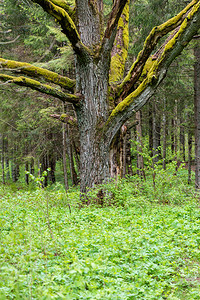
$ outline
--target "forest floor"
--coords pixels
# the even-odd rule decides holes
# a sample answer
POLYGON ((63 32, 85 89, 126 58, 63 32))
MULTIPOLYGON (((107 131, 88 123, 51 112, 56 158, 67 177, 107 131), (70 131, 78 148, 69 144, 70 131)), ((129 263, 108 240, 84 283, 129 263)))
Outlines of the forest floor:
MULTIPOLYGON (((72 190, 66 195, 58 185, 55 189, 48 190, 38 189, 34 191, 22 190, 17 191, 5 186, 0 186, 0 299, 18 299, 22 300, 35 299, 41 300, 45 299, 99 299, 104 300, 143 299, 182 299, 187 300, 200 299, 200 207, 198 199, 192 192, 187 196, 189 189, 182 191, 182 198, 177 201, 166 201, 165 197, 160 200, 160 190, 157 191, 158 198, 153 200, 146 196, 136 191, 136 184, 126 182, 115 185, 115 201, 111 201, 102 207, 95 205, 85 206, 80 209, 77 204, 79 194, 77 190, 72 190)), ((172 195, 178 195, 177 191, 173 190, 172 195)), ((143 194, 145 189, 143 185, 143 194)))

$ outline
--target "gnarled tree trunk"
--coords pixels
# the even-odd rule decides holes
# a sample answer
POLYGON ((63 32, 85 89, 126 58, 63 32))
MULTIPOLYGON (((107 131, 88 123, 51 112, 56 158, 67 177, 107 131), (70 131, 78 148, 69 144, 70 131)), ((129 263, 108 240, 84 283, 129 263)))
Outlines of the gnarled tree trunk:
POLYGON ((8 68, 12 71, 16 70, 27 76, 36 78, 41 77, 51 86, 24 76, 12 76, 8 74, 0 74, 0 80, 28 87, 57 98, 63 101, 72 103, 76 110, 80 139, 80 170, 81 192, 85 192, 96 184, 101 183, 109 178, 112 171, 109 164, 109 158, 115 153, 112 148, 114 139, 127 120, 133 116, 135 112, 141 109, 153 95, 166 74, 170 65, 197 32, 200 26, 200 0, 192 0, 179 14, 161 25, 154 28, 146 39, 142 50, 126 75, 123 79, 123 74, 127 53, 128 44, 129 0, 113 0, 113 6, 108 18, 106 29, 104 31, 103 10, 103 0, 75 0, 76 8, 71 8, 65 0, 31 0, 42 6, 60 25, 64 34, 68 37, 75 54, 76 66, 76 81, 47 70, 23 63, 10 61, 0 58, 1 67, 5 72, 8 68), (152 54, 160 39, 170 32, 172 32, 160 49, 152 57, 152 54))
MULTIPOLYGON (((77 115, 80 138, 80 170, 81 192, 86 192, 86 189, 92 187, 96 184, 100 183, 109 178, 109 146, 105 141, 102 133, 101 128, 108 118, 108 82, 110 59, 109 55, 106 57, 103 55, 97 58, 91 56, 86 53, 85 54, 76 56, 76 91, 82 95, 80 103, 75 107, 77 115)), ((95 47, 101 39, 101 31, 102 27, 101 20, 101 13, 102 1, 98 0, 97 4, 84 0, 77 3, 77 12, 80 36, 84 44, 89 47, 95 47), (98 12, 94 9, 98 7, 99 8, 98 12)))

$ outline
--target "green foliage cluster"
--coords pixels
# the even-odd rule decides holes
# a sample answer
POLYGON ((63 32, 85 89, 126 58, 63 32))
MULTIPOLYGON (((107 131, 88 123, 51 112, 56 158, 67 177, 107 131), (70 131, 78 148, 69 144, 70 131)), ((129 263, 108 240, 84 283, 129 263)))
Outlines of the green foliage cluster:
MULTIPOLYGON (((91 205, 80 208, 79 191, 71 189, 67 194, 60 184, 49 190, 39 188, 35 191, 17 191, 5 186, 0 186, 0 240, 0 299, 110 299, 115 300, 132 299, 199 299, 200 287, 199 281, 200 275, 200 240, 199 236, 200 214, 198 196, 184 185, 185 170, 181 170, 176 178, 169 170, 164 174, 159 173, 163 178, 163 183, 170 182, 167 188, 172 193, 163 192, 168 198, 168 204, 160 198, 159 194, 163 187, 157 183, 157 194, 154 193, 154 200, 150 197, 152 182, 148 179, 145 184, 140 178, 136 179, 132 178, 105 185, 100 188, 107 192, 107 206, 91 205), (178 179, 183 181, 181 197, 174 200, 173 195, 178 195, 176 188, 178 179)), ((97 196, 99 189, 89 195, 91 201, 97 196)))
MULTIPOLYGON (((187 183, 187 170, 182 165, 176 172, 176 162, 169 163, 165 171, 162 167, 162 165, 156 164, 152 168, 152 158, 149 156, 150 161, 145 169, 145 178, 141 178, 140 176, 136 175, 121 179, 117 181, 114 180, 107 184, 97 186, 99 187, 88 192, 87 200, 89 204, 96 203, 105 206, 111 206, 109 205, 117 206, 128 207, 139 201, 146 203, 147 200, 150 203, 155 203, 175 205, 182 203, 186 203, 197 196, 196 192, 193 186, 187 183), (97 198, 101 190, 105 196, 103 202, 97 198)), ((192 180, 194 180, 194 173, 192 173, 192 180)))

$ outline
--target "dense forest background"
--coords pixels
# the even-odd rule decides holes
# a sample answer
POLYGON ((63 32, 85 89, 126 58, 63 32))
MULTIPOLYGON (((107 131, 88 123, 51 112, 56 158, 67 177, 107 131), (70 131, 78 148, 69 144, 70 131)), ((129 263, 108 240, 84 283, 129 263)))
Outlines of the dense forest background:
MULTIPOLYGON (((70 124, 65 124, 64 112, 68 112, 75 119, 75 113, 71 104, 62 104, 59 100, 22 87, 13 86, 7 82, 0 85, 1 93, 0 126, 1 138, 1 179, 3 183, 19 182, 29 184, 30 178, 29 174, 41 174, 49 169, 44 185, 58 181, 65 182, 66 190, 69 185, 76 185, 79 181, 79 140, 76 125, 72 118, 70 124)), ((194 170, 194 80, 194 66, 195 62, 194 51, 195 46, 199 46, 199 42, 196 38, 173 63, 169 70, 168 75, 152 100, 139 111, 133 119, 126 123, 126 133, 123 138, 124 154, 126 158, 120 175, 124 178, 127 174, 132 175, 136 173, 145 176, 144 168, 148 165, 147 152, 153 159, 153 163, 160 162, 165 170, 167 162, 177 161, 177 169, 184 161, 184 165, 188 170, 188 181, 191 182, 191 169, 194 170)), ((53 71, 58 71, 62 74, 74 77, 74 62, 73 53, 66 37, 54 23, 50 17, 38 7, 33 5, 28 1, 5 0, 1 2, 0 45, 1 56, 9 59, 34 63, 36 66, 45 67, 53 71)), ((165 1, 157 0, 149 1, 145 0, 141 1, 131 1, 130 26, 130 35, 129 58, 127 64, 127 70, 138 53, 142 48, 145 39, 152 28, 168 19, 185 6, 185 1, 165 1), (144 19, 146 26, 143 27, 144 19)), ((105 1, 105 15, 111 9, 112 1, 105 1)))
MULTIPOLYGON (((119 167, 116 171, 112 179, 87 189, 84 195, 81 190, 81 171, 80 154, 81 150, 76 114, 73 105, 21 86, 13 84, 12 80, 0 73, 0 271, 0 300, 73 300, 167 300, 199 300, 200 290, 200 211, 199 198, 200 176, 200 41, 198 33, 169 68, 167 76, 157 90, 152 99, 120 128, 113 143, 117 154, 112 161, 119 167)), ((43 67, 74 79, 76 75, 74 54, 69 42, 57 23, 38 6, 29 0, 0 0, 0 67, 6 76, 10 74, 20 75, 20 68, 7 68, 3 64, 5 60, 24 61, 38 67, 43 67)), ((126 74, 142 48, 146 38, 153 27, 161 24, 176 14, 191 1, 182 0, 130 0, 130 39, 127 62, 124 69, 126 74)), ((108 21, 113 2, 112 0, 104 0, 105 23, 108 21)), ((53 3, 75 4, 73 0, 68 1, 52 0, 53 3)), ((136 83, 143 82, 146 75, 143 71, 136 83)), ((158 50, 166 41, 163 36, 157 46, 158 50)), ((200 8, 200 1, 194 0, 190 3, 197 4, 200 8)), ((84 3, 102 3, 90 0, 84 3)), ((76 2, 82 4, 82 0, 76 2)), ((120 3, 126 1, 114 1, 120 3)))

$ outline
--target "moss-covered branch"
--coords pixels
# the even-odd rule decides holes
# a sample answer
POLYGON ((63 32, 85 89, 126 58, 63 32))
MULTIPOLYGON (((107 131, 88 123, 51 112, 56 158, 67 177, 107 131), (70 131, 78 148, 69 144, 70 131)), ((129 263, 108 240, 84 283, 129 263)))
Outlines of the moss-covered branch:
POLYGON ((127 58, 129 41, 129 30, 128 26, 129 22, 129 2, 131 1, 128 1, 125 6, 118 23, 116 38, 115 39, 111 54, 111 58, 110 71, 109 82, 112 83, 122 80, 124 73, 125 63, 127 58))
POLYGON ((60 6, 54 4, 55 1, 47 0, 31 0, 34 2, 38 4, 48 13, 55 18, 60 25, 61 25, 63 33, 67 36, 73 48, 76 53, 84 52, 86 51, 86 47, 82 44, 78 31, 75 24, 70 16, 65 9, 60 6))
POLYGON ((115 39, 116 33, 117 32, 116 29, 121 15, 128 0, 115 0, 113 3, 112 11, 111 12, 108 20, 107 25, 102 42, 102 44, 100 52, 106 47, 107 48, 108 46, 106 45, 110 45, 109 46, 110 51, 111 51, 113 43, 115 39))
POLYGON ((57 115, 59 114, 52 114, 50 115, 53 119, 54 118, 64 123, 66 123, 74 127, 77 127, 78 126, 77 119, 69 115, 65 114, 57 115))
MULTIPOLYGON (((143 69, 149 57, 160 39, 168 33, 170 32, 179 26, 184 21, 187 14, 191 9, 194 5, 198 3, 198 0, 193 0, 177 15, 164 23, 156 27, 154 27, 145 41, 143 49, 141 51, 138 56, 136 60, 130 69, 129 73, 127 75, 124 79, 122 83, 117 87, 117 93, 118 97, 120 95, 121 100, 125 98, 128 94, 141 75, 143 71, 143 69)), ((150 61, 150 59, 149 58, 148 65, 150 61)))
POLYGON ((147 73, 146 77, 138 87, 138 88, 131 93, 121 102, 115 108, 110 115, 108 120, 105 125, 104 130, 105 137, 109 142, 113 138, 116 133, 125 121, 128 119, 146 103, 154 93, 156 89, 159 85, 166 75, 168 69, 173 60, 177 57, 192 39, 198 31, 200 27, 200 2, 199 0, 184 20, 175 35, 169 40, 164 49, 161 55, 157 60, 153 61, 151 67, 147 73))
POLYGON ((67 77, 63 76, 60 75, 54 72, 41 68, 32 65, 28 63, 14 61, 1 58, 0 59, 0 68, 10 70, 19 73, 25 74, 34 77, 39 77, 47 81, 55 84, 61 86, 61 87, 70 90, 68 91, 73 91, 75 86, 75 80, 73 80, 67 77))
POLYGON ((74 18, 75 8, 72 8, 68 3, 66 0, 51 0, 52 3, 62 8, 69 14, 72 19, 74 18))
POLYGON ((79 95, 69 94, 45 84, 43 84, 38 81, 28 78, 22 76, 18 77, 8 75, 4 74, 0 74, 0 80, 7 83, 13 83, 17 85, 22 86, 28 87, 34 90, 36 90, 45 94, 47 94, 57 98, 63 101, 64 102, 69 102, 75 104, 77 104, 79 101, 80 97, 79 95))

